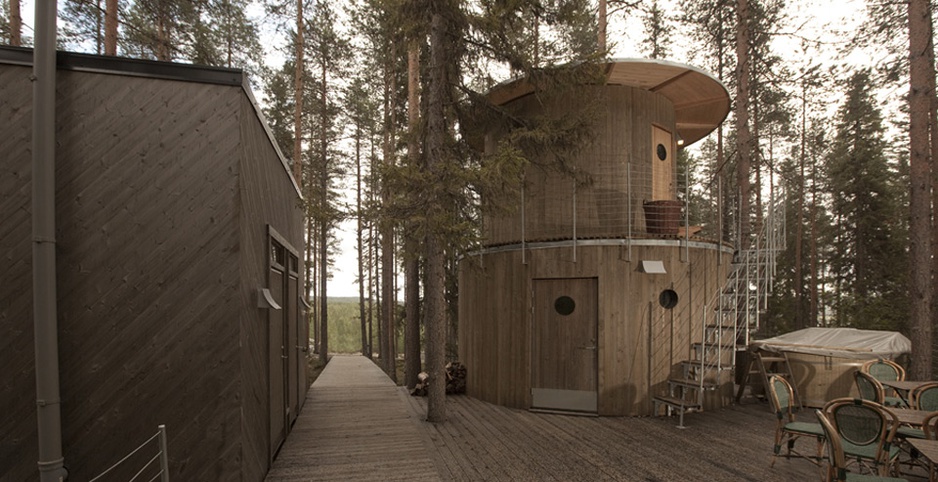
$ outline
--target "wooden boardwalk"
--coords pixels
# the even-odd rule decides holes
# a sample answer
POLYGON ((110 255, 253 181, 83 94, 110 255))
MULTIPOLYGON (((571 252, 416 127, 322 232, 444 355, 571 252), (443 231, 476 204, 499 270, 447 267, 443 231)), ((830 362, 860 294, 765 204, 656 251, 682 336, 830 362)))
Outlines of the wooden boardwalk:
MULTIPOLYGON (((335 356, 312 387, 304 409, 268 476, 268 481, 317 480, 574 481, 667 481, 690 480, 725 481, 820 481, 820 469, 804 459, 780 459, 770 468, 775 419, 765 403, 753 402, 720 410, 686 415, 684 429, 676 428, 677 418, 629 417, 585 417, 536 413, 496 406, 465 396, 447 397, 448 422, 441 424, 426 423, 426 398, 410 397, 403 388, 395 387, 379 368, 364 357, 335 356)), ((927 480, 921 477, 909 477, 913 481, 927 480)))
POLYGON ((404 398, 406 394, 373 362, 362 356, 333 356, 309 391, 305 405, 267 475, 266 481, 348 481, 385 480, 432 481, 441 480, 425 445, 424 440, 404 398))

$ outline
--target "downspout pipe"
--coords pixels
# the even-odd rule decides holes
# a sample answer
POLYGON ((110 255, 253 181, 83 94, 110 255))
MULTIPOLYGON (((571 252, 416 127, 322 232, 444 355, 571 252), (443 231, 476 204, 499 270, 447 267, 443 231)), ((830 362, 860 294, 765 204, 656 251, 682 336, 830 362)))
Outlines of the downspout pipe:
POLYGON ((41 482, 64 481, 67 477, 62 449, 58 347, 55 234, 55 104, 56 68, 56 25, 57 7, 54 1, 36 1, 35 6, 36 25, 33 70, 32 181, 33 293, 36 390, 39 458, 38 465, 41 482))

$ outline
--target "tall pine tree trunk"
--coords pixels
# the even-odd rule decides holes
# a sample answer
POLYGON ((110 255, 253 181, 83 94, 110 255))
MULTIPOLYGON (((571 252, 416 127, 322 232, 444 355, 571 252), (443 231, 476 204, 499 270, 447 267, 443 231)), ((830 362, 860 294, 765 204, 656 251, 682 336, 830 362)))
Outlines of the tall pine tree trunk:
POLYGON ((798 192, 796 196, 796 207, 794 249, 794 278, 795 304, 796 308, 795 315, 795 329, 806 328, 804 316, 804 301, 803 292, 804 288, 803 273, 803 257, 804 203, 806 195, 805 186, 805 164, 807 140, 806 121, 806 112, 807 102, 806 87, 803 83, 802 92, 800 146, 798 184, 798 192))
MULTIPOLYGON (((381 276, 380 280, 381 300, 381 307, 379 319, 379 349, 384 371, 396 382, 396 372, 394 348, 394 310, 396 298, 394 294, 394 232, 392 220, 384 216, 381 222, 381 276)), ((394 161, 393 144, 393 132, 394 120, 391 95, 395 90, 394 76, 391 67, 386 67, 385 92, 386 96, 385 105, 385 129, 383 145, 384 162, 390 166, 394 161)), ((385 183, 382 188, 383 204, 387 206, 391 201, 391 194, 389 186, 385 183)))
POLYGON ((22 18, 21 13, 20 0, 10 0, 9 4, 10 24, 10 46, 21 46, 22 44, 21 34, 22 30, 22 18))
MULTIPOLYGON (((430 379, 428 394, 428 421, 437 423, 446 421, 445 392, 445 329, 446 329, 444 248, 442 244, 442 233, 431 224, 427 237, 426 283, 425 292, 427 359, 426 364, 430 379)), ((430 54, 430 72, 427 114, 427 167, 431 175, 440 172, 444 167, 442 163, 447 162, 446 147, 445 101, 446 77, 447 29, 445 20, 439 11, 434 11, 431 15, 430 54)), ((432 221, 436 216, 428 216, 432 221)), ((442 8, 437 4, 436 8, 442 8)))
POLYGON ((105 19, 105 25, 104 50, 104 54, 110 56, 116 56, 118 24, 118 0, 106 0, 105 19))
POLYGON ((737 171, 737 181, 739 224, 740 234, 738 245, 739 250, 743 251, 749 248, 751 231, 750 220, 750 189, 749 182, 751 157, 751 143, 749 125, 749 81, 750 77, 749 58, 749 11, 748 0, 737 0, 737 26, 736 47, 737 61, 736 72, 737 80, 735 117, 736 121, 738 158, 737 171))
POLYGON ((910 275, 910 338, 913 342, 909 376, 913 379, 925 380, 930 378, 931 372, 932 328, 931 321, 931 198, 930 187, 932 174, 930 162, 929 119, 931 100, 935 93, 928 85, 934 85, 934 80, 928 81, 929 74, 934 78, 934 68, 928 64, 930 57, 927 52, 930 44, 930 11, 927 0, 910 0, 908 4, 910 79, 909 107, 910 111, 909 131, 910 151, 910 214, 909 237, 910 275))
MULTIPOLYGON (((404 232, 405 254, 404 266, 405 282, 405 297, 404 370, 404 383, 407 388, 411 389, 416 385, 421 366, 419 300, 419 266, 418 245, 414 238, 414 230, 408 229, 404 232)), ((410 165, 415 166, 420 162, 418 136, 419 106, 418 96, 419 82, 419 43, 413 39, 408 45, 408 153, 410 165)))
MULTIPOLYGON (((313 219, 308 212, 308 208, 304 209, 306 224, 305 235, 304 239, 306 240, 304 254, 305 259, 304 263, 305 271, 305 293, 307 302, 311 302, 312 306, 306 323, 311 323, 315 343, 313 349, 318 354, 320 336, 318 319, 319 306, 316 301, 316 274, 315 253, 314 249, 315 243, 315 231, 313 219)), ((307 202, 311 202, 312 196, 311 188, 306 194, 307 202)))
POLYGON ((598 52, 605 57, 606 49, 607 23, 607 0, 599 0, 598 11, 598 26, 597 30, 598 36, 597 40, 598 52))
POLYGON ((319 152, 321 169, 319 174, 320 179, 318 196, 320 200, 319 207, 319 214, 321 218, 319 229, 319 255, 320 275, 319 279, 320 287, 320 331, 321 335, 320 352, 320 359, 322 363, 328 362, 328 300, 327 295, 329 230, 331 215, 328 201, 330 172, 328 153, 328 90, 327 63, 326 59, 320 59, 320 81, 321 85, 319 107, 321 117, 319 137, 320 141, 319 152))
POLYGON ((361 353, 370 359, 367 324, 365 305, 366 301, 365 290, 366 279, 364 269, 366 254, 363 240, 364 228, 363 224, 362 181, 361 150, 361 137, 363 134, 359 128, 356 134, 355 148, 356 170, 356 218, 357 226, 356 231, 357 251, 358 255, 357 260, 357 270, 359 293, 359 313, 361 336, 361 353))
POLYGON ((301 189, 303 185, 302 172, 302 116, 303 104, 304 56, 304 37, 303 0, 297 0, 297 22, 296 45, 296 55, 294 83, 295 102, 294 109, 294 135, 293 158, 293 176, 301 189))
MULTIPOLYGON (((931 274, 932 284, 931 303, 938 299, 938 283, 934 282, 935 278, 938 273, 938 219, 935 219, 935 211, 938 206, 938 166, 936 166, 936 155, 938 155, 938 95, 931 95, 930 99, 929 120, 929 136, 931 143, 929 163, 932 171, 932 223, 931 228, 932 269, 931 274)), ((929 35, 929 41, 926 53, 928 57, 928 66, 935 66, 934 35, 934 25, 929 14, 929 31, 933 33, 929 35)), ((927 76, 930 83, 928 87, 932 92, 936 92, 936 73, 933 67, 927 76)), ((938 310, 932 304, 931 315, 933 320, 932 327, 938 322, 938 310)), ((938 362, 935 357, 935 349, 933 344, 931 363, 932 367, 931 373, 935 373, 935 363, 938 362)))

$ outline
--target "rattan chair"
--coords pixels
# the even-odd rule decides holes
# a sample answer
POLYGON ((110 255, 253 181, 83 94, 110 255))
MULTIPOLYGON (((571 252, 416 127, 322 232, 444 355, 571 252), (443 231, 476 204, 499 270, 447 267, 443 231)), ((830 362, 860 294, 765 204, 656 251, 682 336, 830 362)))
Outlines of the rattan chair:
POLYGON ((938 411, 938 382, 930 382, 919 386, 910 392, 909 397, 911 408, 919 410, 934 411, 938 411))
POLYGON ((887 407, 907 407, 906 401, 899 397, 885 396, 885 391, 881 383, 874 377, 868 373, 859 370, 854 373, 855 381, 861 399, 872 401, 887 407))
POLYGON ((819 423, 797 421, 793 408, 794 400, 794 393, 792 387, 785 378, 773 374, 769 379, 770 390, 769 398, 777 417, 773 456, 770 466, 774 466, 776 458, 782 456, 789 458, 793 456, 805 458, 819 465, 823 457, 823 430, 819 423), (816 455, 803 454, 795 449, 795 441, 802 436, 814 438, 816 442, 816 455), (787 451, 783 455, 781 450, 783 442, 787 445, 787 451))
POLYGON ((884 359, 874 359, 866 362, 861 366, 860 371, 869 374, 880 381, 901 381, 905 380, 906 374, 904 368, 900 365, 890 360, 884 359))
POLYGON ((860 482, 865 481, 896 482, 906 480, 905 479, 881 476, 865 475, 849 472, 846 466, 846 456, 843 446, 843 441, 828 417, 820 410, 816 410, 816 415, 820 425, 825 433, 825 439, 827 442, 828 464, 826 472, 825 481, 830 482, 860 482))
POLYGON ((865 467, 873 474, 885 476, 895 469, 900 449, 893 441, 900 422, 895 414, 876 402, 861 399, 841 398, 830 401, 824 406, 823 411, 831 423, 842 442, 842 446, 847 462, 856 461, 860 468, 865 467))

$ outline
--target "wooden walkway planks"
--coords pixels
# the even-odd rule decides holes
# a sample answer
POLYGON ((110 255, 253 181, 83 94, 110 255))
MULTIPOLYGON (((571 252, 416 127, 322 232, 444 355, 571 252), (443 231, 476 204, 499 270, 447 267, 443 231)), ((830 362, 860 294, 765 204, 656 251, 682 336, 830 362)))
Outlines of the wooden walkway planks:
MULTIPOLYGON (((404 388, 395 387, 378 367, 364 357, 334 356, 311 389, 305 407, 269 473, 267 481, 324 480, 565 481, 661 481, 684 480, 730 481, 820 481, 820 470, 805 459, 777 459, 774 469, 770 467, 775 419, 765 403, 751 403, 685 416, 685 429, 676 428, 677 418, 631 417, 587 417, 537 413, 497 406, 465 396, 448 396, 446 424, 426 423, 426 398, 409 396, 404 388)), ((924 476, 905 476, 911 481, 926 481, 924 476)), ((800 440, 799 447, 809 447, 814 441, 800 440)), ((810 419, 810 409, 799 415, 806 421, 810 419)))
POLYGON ((306 403, 291 432, 276 458, 267 476, 266 481, 352 480, 357 481, 376 480, 440 481, 438 472, 429 455, 424 441, 402 397, 404 393, 373 362, 362 356, 338 356, 333 356, 308 393, 306 403))

